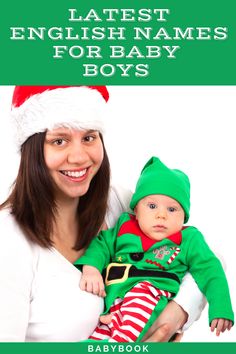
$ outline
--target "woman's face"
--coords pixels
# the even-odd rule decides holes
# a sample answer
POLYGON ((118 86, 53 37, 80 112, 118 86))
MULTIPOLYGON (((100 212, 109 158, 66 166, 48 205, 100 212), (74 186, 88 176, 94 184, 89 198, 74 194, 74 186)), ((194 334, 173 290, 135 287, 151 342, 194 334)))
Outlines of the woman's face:
POLYGON ((82 130, 81 131, 65 128, 59 128, 47 132, 46 134, 44 146, 44 158, 50 174, 53 179, 56 186, 56 198, 77 198, 86 194, 89 188, 92 179, 99 169, 103 160, 104 152, 102 142, 99 135, 99 132, 90 130, 86 131, 82 130))

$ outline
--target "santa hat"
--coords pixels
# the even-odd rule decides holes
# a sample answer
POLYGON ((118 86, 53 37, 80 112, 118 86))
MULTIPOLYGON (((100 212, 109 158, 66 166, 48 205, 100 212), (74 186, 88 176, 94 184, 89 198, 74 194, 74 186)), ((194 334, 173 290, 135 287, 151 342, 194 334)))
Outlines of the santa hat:
POLYGON ((17 145, 20 147, 28 138, 36 133, 44 132, 47 130, 51 130, 62 126, 77 129, 90 129, 97 130, 103 133, 104 129, 104 124, 105 114, 104 109, 109 98, 109 94, 105 86, 16 86, 13 94, 12 105, 12 114, 13 122, 16 127, 17 135, 17 145))
POLYGON ((162 163, 159 158, 155 157, 151 157, 148 161, 143 168, 139 179, 137 183, 135 192, 131 200, 130 205, 131 209, 134 209, 138 202, 143 198, 149 195, 157 194, 166 195, 176 200, 182 207, 185 213, 185 222, 187 222, 189 218, 190 206, 190 184, 189 179, 187 175, 181 171, 176 169, 171 169, 162 163))

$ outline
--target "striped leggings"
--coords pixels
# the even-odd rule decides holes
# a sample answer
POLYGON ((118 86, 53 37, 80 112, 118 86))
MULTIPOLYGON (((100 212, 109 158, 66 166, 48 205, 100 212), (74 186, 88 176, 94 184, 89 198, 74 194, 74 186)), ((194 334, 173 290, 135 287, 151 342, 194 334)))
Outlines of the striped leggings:
POLYGON ((172 297, 172 293, 155 288, 149 281, 145 281, 139 283, 135 286, 125 295, 124 299, 118 298, 114 302, 110 309, 110 313, 112 314, 112 320, 110 324, 106 325, 99 323, 92 335, 88 338, 95 340, 107 340, 110 342, 132 342, 136 341, 150 318, 154 309, 162 296, 166 297, 168 299, 172 297))

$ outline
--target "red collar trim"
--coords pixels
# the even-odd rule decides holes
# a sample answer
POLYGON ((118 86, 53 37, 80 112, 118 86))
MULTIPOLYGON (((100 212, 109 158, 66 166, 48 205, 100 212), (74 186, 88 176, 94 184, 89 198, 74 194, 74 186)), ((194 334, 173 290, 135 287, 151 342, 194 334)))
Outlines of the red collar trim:
POLYGON ((174 243, 178 245, 180 245, 182 241, 182 235, 181 231, 178 231, 178 232, 169 236, 168 239, 170 240, 174 243))
MULTIPOLYGON (((130 233, 140 237, 142 243, 142 247, 145 252, 155 244, 158 242, 156 241, 151 239, 142 232, 134 215, 130 214, 129 213, 130 218, 131 219, 123 223, 119 230, 117 237, 121 236, 124 234, 130 233)), ((178 245, 180 245, 182 241, 182 235, 181 231, 178 232, 169 236, 168 239, 174 243, 178 245)), ((183 229, 185 228, 187 227, 183 227, 183 229)))

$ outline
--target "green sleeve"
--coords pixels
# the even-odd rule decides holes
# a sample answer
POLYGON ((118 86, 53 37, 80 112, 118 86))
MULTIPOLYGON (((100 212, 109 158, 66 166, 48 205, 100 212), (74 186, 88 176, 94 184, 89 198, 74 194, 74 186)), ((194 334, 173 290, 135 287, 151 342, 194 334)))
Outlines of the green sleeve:
POLYGON ((89 246, 86 250, 83 256, 82 256, 73 264, 77 266, 80 265, 90 265, 96 267, 100 272, 110 263, 115 251, 116 242, 117 234, 119 230, 121 225, 127 217, 127 213, 123 213, 119 219, 114 227, 110 229, 102 231, 94 238, 89 246))
POLYGON ((222 318, 234 321, 234 318, 227 280, 220 261, 211 250, 205 241, 203 236, 197 229, 193 228, 193 232, 192 237, 189 238, 189 243, 186 258, 190 273, 191 273, 199 287, 206 297, 209 304, 209 323, 216 318, 222 318))

